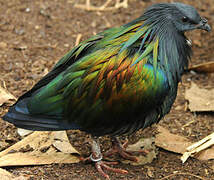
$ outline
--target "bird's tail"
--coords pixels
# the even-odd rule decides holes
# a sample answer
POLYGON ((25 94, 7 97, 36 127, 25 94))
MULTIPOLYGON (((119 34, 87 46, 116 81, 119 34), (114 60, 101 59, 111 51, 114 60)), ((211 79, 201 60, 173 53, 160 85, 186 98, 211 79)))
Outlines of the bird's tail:
POLYGON ((28 109, 27 106, 28 97, 19 101, 9 109, 8 113, 3 116, 3 120, 7 121, 13 124, 17 127, 30 130, 39 131, 55 131, 62 130, 75 129, 79 129, 78 126, 73 125, 75 124, 70 125, 66 124, 63 122, 62 121, 62 117, 58 117, 47 115, 39 115, 31 114, 28 109))

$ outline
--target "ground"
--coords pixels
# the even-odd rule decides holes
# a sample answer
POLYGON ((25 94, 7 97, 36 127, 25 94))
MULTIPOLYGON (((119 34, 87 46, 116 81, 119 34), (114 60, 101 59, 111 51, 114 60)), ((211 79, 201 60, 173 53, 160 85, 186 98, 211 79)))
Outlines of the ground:
MULTIPOLYGON (((117 9, 112 11, 92 12, 75 8, 74 3, 84 3, 84 0, 48 0, 44 1, 40 0, 33 1, 29 0, 0 0, 0 75, 1 85, 6 87, 13 94, 18 97, 29 89, 67 52, 75 45, 78 36, 82 40, 107 28, 121 25, 130 21, 142 14, 143 10, 148 6, 157 2, 167 2, 164 0, 130 0, 128 8, 117 9)), ((109 174, 112 179, 179 179, 214 179, 214 161, 201 161, 191 158, 185 163, 181 164, 180 155, 165 151, 160 148, 158 157, 151 163, 143 166, 135 166, 120 164, 115 166, 129 171, 128 175, 109 174)), ((186 88, 190 87, 191 81, 200 86, 208 89, 214 87, 213 75, 190 73, 186 73, 183 77, 183 81, 179 86, 178 97, 169 115, 168 115, 159 123, 173 133, 182 135, 193 141, 197 141, 202 138, 213 132, 214 122, 214 113, 190 113, 186 107, 186 101, 183 96, 186 88)), ((80 163, 78 164, 70 164, 50 165, 26 167, 5 168, 15 175, 26 175, 32 179, 59 179, 63 180, 72 179, 102 179, 95 169, 93 165, 80 163)), ((187 34, 193 42, 193 47, 194 55, 191 62, 191 65, 213 60, 214 38, 214 32, 208 33, 200 31, 195 31, 187 34)), ((1 141, 7 144, 4 146, 0 146, 0 151, 13 144, 21 139, 17 134, 14 126, 0 119, 0 133, 1 141)), ((199 10, 200 14, 206 17, 211 25, 214 24, 214 11, 213 0, 193 0, 191 1, 185 0, 180 1, 193 5, 199 10)), ((84 133, 69 131, 68 134, 73 145, 86 156, 89 154, 89 146, 86 137, 84 133)), ((154 136, 156 132, 156 125, 129 137, 132 143, 141 137, 145 137, 154 136)), ((110 143, 107 138, 102 138, 102 149, 108 149, 110 143)), ((99 5, 104 1, 93 0, 93 5, 99 5)), ((1 116, 8 110, 4 107, 0 108, 1 116)))

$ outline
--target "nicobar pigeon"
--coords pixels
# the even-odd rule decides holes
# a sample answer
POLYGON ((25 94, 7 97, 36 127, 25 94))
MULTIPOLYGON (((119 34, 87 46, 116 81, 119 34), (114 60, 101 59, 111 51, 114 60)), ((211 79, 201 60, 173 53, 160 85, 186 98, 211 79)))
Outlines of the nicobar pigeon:
POLYGON ((119 141, 118 136, 124 134, 130 134, 159 122, 161 118, 169 112, 175 100, 177 93, 178 84, 191 56, 191 47, 189 42, 184 33, 189 30, 200 29, 207 31, 211 30, 205 18, 200 17, 196 9, 192 6, 180 3, 160 3, 151 6, 138 18, 127 24, 106 30, 84 41, 74 48, 63 57, 59 61, 48 74, 41 79, 33 88, 20 97, 16 103, 11 107, 3 119, 21 128, 40 131, 52 131, 78 129, 92 135, 92 154, 88 159, 95 163, 96 168, 104 177, 110 178, 102 169, 109 170, 121 173, 127 173, 127 171, 110 167, 109 164, 115 164, 102 160, 103 155, 100 150, 99 141, 99 136, 109 135, 112 139, 112 151, 106 153, 109 155, 114 152, 118 152, 122 157, 135 161, 137 159, 129 153, 119 141))

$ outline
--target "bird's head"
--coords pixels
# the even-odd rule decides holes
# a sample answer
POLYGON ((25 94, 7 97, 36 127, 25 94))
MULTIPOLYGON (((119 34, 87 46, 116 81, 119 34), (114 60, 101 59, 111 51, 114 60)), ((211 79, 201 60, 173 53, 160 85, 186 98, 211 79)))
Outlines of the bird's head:
POLYGON ((189 5, 188 5, 176 2, 178 3, 164 3, 156 4, 147 9, 148 10, 144 13, 144 17, 147 17, 147 22, 149 25, 149 20, 151 24, 158 24, 162 26, 165 24, 168 28, 174 28, 178 31, 183 33, 186 31, 197 29, 201 29, 207 31, 211 31, 211 28, 206 19, 201 17, 195 8, 189 5))
POLYGON ((172 11, 171 18, 173 19, 171 19, 174 24, 179 31, 185 31, 197 29, 201 29, 209 32, 210 30, 211 32, 211 28, 206 19, 201 17, 198 13, 196 9, 193 7, 192 6, 181 3, 172 3, 172 6, 175 6, 176 10, 177 9, 176 13, 173 13, 172 11))

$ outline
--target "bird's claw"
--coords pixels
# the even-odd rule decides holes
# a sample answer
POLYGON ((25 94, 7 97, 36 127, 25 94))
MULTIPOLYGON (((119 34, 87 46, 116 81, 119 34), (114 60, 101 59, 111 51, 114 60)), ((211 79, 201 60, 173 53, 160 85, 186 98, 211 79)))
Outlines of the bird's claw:
POLYGON ((123 174, 127 174, 128 172, 128 171, 121 169, 113 168, 108 165, 114 165, 118 163, 116 162, 110 162, 104 161, 100 160, 102 161, 95 162, 95 166, 98 171, 101 175, 107 179, 110 179, 108 175, 102 170, 105 169, 108 171, 111 171, 117 173, 123 174))
POLYGON ((104 169, 108 171, 111 171, 117 173, 123 174, 127 174, 128 172, 128 171, 121 169, 113 168, 108 165, 116 165, 119 163, 115 161, 103 161, 102 158, 97 159, 93 158, 93 155, 92 155, 86 158, 80 157, 80 160, 86 163, 86 162, 89 163, 95 163, 95 166, 97 170, 101 175, 107 179, 110 179, 108 175, 109 174, 107 174, 102 170, 104 169))
POLYGON ((138 158, 134 156, 134 153, 136 152, 128 151, 126 149, 128 145, 128 141, 127 141, 123 144, 120 143, 118 139, 116 141, 116 138, 113 142, 113 146, 112 149, 111 149, 108 151, 104 153, 104 157, 108 157, 113 155, 114 154, 118 153, 122 158, 132 161, 137 162, 138 160, 138 158))
POLYGON ((122 158, 132 161, 137 162, 138 160, 133 154, 132 152, 127 151, 124 149, 113 149, 112 147, 112 149, 108 151, 105 153, 104 152, 104 157, 108 157, 113 155, 114 154, 118 153, 122 158))

